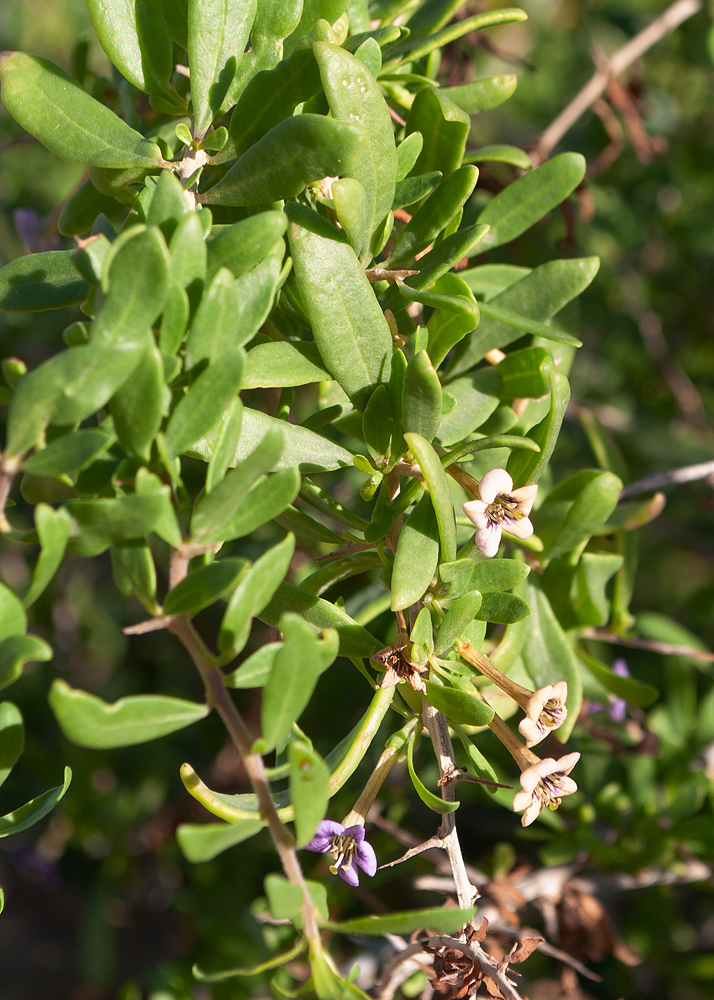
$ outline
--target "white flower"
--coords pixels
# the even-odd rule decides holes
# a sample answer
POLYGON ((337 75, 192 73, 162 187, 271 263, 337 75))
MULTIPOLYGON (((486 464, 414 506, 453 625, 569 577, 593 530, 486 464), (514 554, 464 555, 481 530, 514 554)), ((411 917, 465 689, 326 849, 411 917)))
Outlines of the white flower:
POLYGON ((505 469, 491 469, 479 482, 480 499, 469 501, 463 504, 463 511, 476 527, 475 542, 480 551, 487 557, 492 557, 497 553, 500 543, 503 530, 520 539, 528 539, 533 533, 533 527, 528 516, 531 511, 537 491, 537 485, 524 486, 514 490, 512 478, 505 469))
POLYGON ((577 792, 577 783, 569 775, 581 756, 577 751, 563 757, 556 761, 552 758, 546 758, 535 763, 522 772, 520 780, 522 790, 514 796, 513 805, 514 811, 525 810, 521 822, 524 827, 531 825, 546 805, 552 810, 557 809, 563 797, 577 792))
POLYGON ((560 681, 553 685, 548 685, 533 693, 524 708, 526 715, 519 724, 518 728, 526 743, 526 748, 531 748, 539 743, 553 730, 561 726, 567 718, 567 709, 565 703, 568 691, 566 681, 560 681))

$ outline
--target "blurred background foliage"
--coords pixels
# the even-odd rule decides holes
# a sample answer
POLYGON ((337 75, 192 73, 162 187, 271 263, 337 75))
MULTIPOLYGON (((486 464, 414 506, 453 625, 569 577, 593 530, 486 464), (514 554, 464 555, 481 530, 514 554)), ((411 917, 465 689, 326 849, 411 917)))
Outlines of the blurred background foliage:
MULTIPOLYGON (((58 780, 62 762, 74 768, 73 788, 47 822, 0 844, 0 879, 8 899, 0 924, 0 979, 5 1000, 240 998, 266 995, 256 978, 207 987, 192 982, 191 962, 211 967, 248 966, 281 944, 282 928, 256 923, 248 904, 262 893, 262 876, 278 864, 265 834, 205 865, 188 866, 172 836, 178 822, 205 815, 181 787, 177 767, 187 759, 213 788, 244 791, 246 776, 213 718, 172 737, 110 754, 76 749, 63 740, 45 701, 49 683, 56 674, 107 699, 152 690, 196 698, 198 681, 177 644, 164 633, 126 640, 120 628, 136 620, 139 609, 116 592, 108 558, 69 561, 33 610, 33 629, 52 642, 55 660, 29 668, 12 692, 26 719, 28 750, 2 790, 2 812, 58 780)), ((573 400, 551 468, 554 481, 597 463, 577 413, 582 406, 594 412, 623 453, 628 482, 656 470, 711 459, 714 442, 714 231, 711 208, 714 201, 714 79, 707 13, 702 12, 660 43, 621 80, 608 106, 582 116, 561 146, 585 154, 592 174, 577 196, 510 246, 489 253, 482 262, 534 266, 559 256, 600 255, 600 274, 580 300, 582 340, 572 374, 573 400)), ((576 729, 572 748, 581 750, 581 795, 566 801, 560 814, 528 831, 477 787, 463 786, 459 828, 469 862, 502 879, 523 864, 585 863, 585 870, 629 876, 648 866, 678 875, 686 861, 714 859, 714 700, 711 662, 601 646, 592 650, 606 660, 625 653, 630 673, 659 687, 663 696, 649 711, 633 710, 624 726, 596 713, 576 729)), ((517 72, 520 84, 508 104, 475 117, 470 144, 511 143, 528 147, 593 72, 593 53, 611 54, 668 5, 654 0, 535 0, 523 3, 530 20, 483 36, 468 36, 444 51, 442 69, 452 85, 496 73, 517 72)), ((630 967, 598 947, 603 926, 578 925, 584 937, 570 947, 604 978, 602 983, 580 981, 587 995, 599 998, 709 998, 714 984, 714 895, 709 877, 700 882, 605 892, 602 896, 620 939, 620 958, 637 949, 644 961, 630 967)), ((665 512, 639 533, 640 565, 633 604, 641 637, 700 646, 714 644, 714 495, 711 482, 701 481, 669 490, 665 512)), ((14 122, 0 110, 0 264, 29 250, 63 246, 55 226, 60 207, 83 173, 22 136, 14 122)), ((5 0, 0 7, 0 47, 39 53, 82 77, 89 88, 111 89, 111 68, 91 32, 83 0, 5 0)), ((365 685, 344 660, 324 677, 302 724, 324 754, 350 729, 367 698, 365 685)), ((438 896, 414 887, 414 876, 434 871, 428 861, 419 859, 383 873, 356 893, 334 880, 328 889, 335 916, 438 904, 438 896)), ((59 346, 61 329, 76 317, 69 311, 0 317, 3 356, 19 354, 32 366, 59 346)), ((422 838, 432 833, 433 817, 415 800, 399 767, 382 796, 384 817, 422 838)), ((524 992, 534 999, 561 996, 555 962, 536 953, 524 968, 524 992)), ((22 551, 7 544, 0 559, 0 575, 18 589, 30 579, 22 551)), ((513 176, 505 165, 483 169, 474 209, 513 176)), ((380 860, 395 858, 402 850, 386 832, 373 831, 380 860)), ((359 773, 334 804, 335 818, 350 808, 359 788, 359 773)), ((267 527, 244 544, 251 558, 276 540, 267 527)), ((256 691, 237 695, 248 720, 258 712, 256 691)), ((323 860, 306 858, 308 873, 327 874, 323 860)), ((354 614, 365 598, 346 591, 347 608, 354 614)), ((532 908, 526 922, 542 927, 542 917, 532 908)), ((483 750, 500 759, 493 739, 483 750)), ((256 643, 265 641, 267 630, 257 627, 256 643)))

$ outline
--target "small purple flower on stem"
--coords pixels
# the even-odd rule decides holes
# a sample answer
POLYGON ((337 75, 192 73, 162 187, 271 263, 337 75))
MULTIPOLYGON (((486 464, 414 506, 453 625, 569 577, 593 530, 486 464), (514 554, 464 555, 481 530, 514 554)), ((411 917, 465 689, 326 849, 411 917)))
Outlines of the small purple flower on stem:
MULTIPOLYGON (((627 701, 614 695, 609 695, 609 703, 607 706, 597 703, 591 703, 589 707, 589 712, 593 713, 601 711, 606 711, 612 722, 621 723, 625 721, 627 714, 627 701)), ((627 678, 631 676, 625 660, 620 658, 613 661, 611 668, 616 675, 622 678, 627 678)))
POLYGON ((337 874, 352 887, 359 886, 358 866, 370 877, 375 875, 377 868, 377 861, 374 849, 365 839, 364 827, 360 824, 345 828, 342 824, 324 819, 318 826, 316 833, 305 849, 318 853, 332 854, 335 862, 329 869, 333 874, 337 874))

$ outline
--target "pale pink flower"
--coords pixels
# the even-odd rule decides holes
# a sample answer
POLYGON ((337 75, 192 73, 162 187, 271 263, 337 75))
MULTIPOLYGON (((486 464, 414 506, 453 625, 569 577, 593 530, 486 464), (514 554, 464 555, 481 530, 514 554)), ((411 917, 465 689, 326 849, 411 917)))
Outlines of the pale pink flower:
POLYGON ((553 730, 561 726, 567 718, 567 709, 565 704, 568 691, 566 681, 560 681, 553 685, 548 685, 536 691, 529 699, 524 709, 526 714, 519 724, 518 729, 525 741, 527 748, 531 748, 539 743, 553 730))
POLYGON ((502 531, 506 531, 515 537, 527 540, 533 533, 533 527, 529 517, 538 489, 537 485, 524 486, 514 490, 512 478, 505 469, 498 469, 489 470, 481 479, 479 485, 480 499, 469 501, 463 504, 463 511, 476 527, 475 542, 480 551, 488 558, 495 556, 500 544, 502 531))
POLYGON ((577 784, 569 775, 581 756, 578 752, 573 752, 557 760, 547 758, 534 763, 521 773, 520 780, 522 790, 514 796, 513 807, 515 812, 525 811, 521 821, 524 828, 533 823, 546 805, 552 810, 557 809, 563 797, 577 792, 577 784))

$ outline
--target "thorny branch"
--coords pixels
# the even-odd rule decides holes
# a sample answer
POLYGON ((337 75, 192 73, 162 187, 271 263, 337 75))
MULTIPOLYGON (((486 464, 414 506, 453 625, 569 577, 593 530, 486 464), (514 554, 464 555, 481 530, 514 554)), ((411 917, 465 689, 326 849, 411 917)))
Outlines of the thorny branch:
POLYGON ((611 78, 616 77, 664 37, 700 10, 702 6, 701 0, 678 0, 660 16, 628 42, 600 67, 580 91, 543 132, 532 154, 537 164, 546 160, 563 137, 578 120, 603 94, 611 78))

